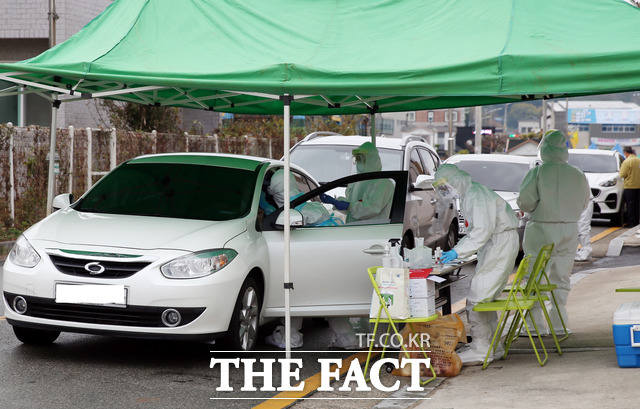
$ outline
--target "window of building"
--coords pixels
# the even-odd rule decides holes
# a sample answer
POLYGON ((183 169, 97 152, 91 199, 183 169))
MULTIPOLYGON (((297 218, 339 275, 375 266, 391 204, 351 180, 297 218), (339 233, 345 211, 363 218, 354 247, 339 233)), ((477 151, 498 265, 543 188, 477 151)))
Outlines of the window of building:
MULTIPOLYGON (((458 111, 456 110, 452 110, 452 120, 453 122, 457 122, 458 120, 458 111)), ((448 122, 449 120, 449 110, 446 110, 445 113, 445 122, 448 122)))
POLYGON ((414 112, 407 112, 407 116, 406 117, 407 121, 414 122, 415 122, 416 118, 416 113, 414 112))
POLYGON ((382 120, 381 129, 383 133, 389 134, 393 134, 394 130, 394 120, 392 119, 387 119, 383 118, 382 120))
POLYGON ((636 128, 635 125, 623 124, 603 124, 602 127, 602 132, 619 133, 634 133, 636 128))

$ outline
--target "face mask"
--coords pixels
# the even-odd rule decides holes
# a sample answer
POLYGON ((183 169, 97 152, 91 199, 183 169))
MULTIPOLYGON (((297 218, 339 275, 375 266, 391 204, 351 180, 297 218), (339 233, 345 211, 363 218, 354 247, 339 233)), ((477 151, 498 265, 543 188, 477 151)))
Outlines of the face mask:
POLYGON ((360 154, 353 155, 353 159, 358 173, 361 173, 365 171, 366 158, 365 156, 360 154))

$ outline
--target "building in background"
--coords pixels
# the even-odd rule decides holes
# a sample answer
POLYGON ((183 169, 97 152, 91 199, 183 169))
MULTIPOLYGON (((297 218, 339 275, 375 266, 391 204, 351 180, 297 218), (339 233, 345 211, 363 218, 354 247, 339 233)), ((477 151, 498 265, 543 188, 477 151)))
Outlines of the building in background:
MULTIPOLYGON (((33 57, 49 49, 51 44, 59 44, 76 33, 111 4, 113 0, 0 0, 0 63, 15 62, 33 57), (51 30, 49 16, 51 3, 54 7, 54 39, 50 38, 51 30)), ((36 94, 29 94, 24 96, 6 97, 0 98, 0 123, 11 122, 16 125, 32 125, 51 126, 51 102, 36 94)), ((58 127, 91 127, 110 126, 108 115, 101 107, 100 100, 83 100, 60 104, 57 120, 58 127)), ((216 112, 181 109, 182 130, 201 129, 204 134, 212 134, 219 126, 220 114, 216 112)), ((11 84, 0 82, 0 89, 7 87, 11 84)))
POLYGON ((450 110, 446 109, 422 111, 416 111, 376 114, 376 129, 378 134, 383 134, 387 136, 400 137, 412 135, 424 137, 432 146, 447 149, 447 140, 449 137, 449 114, 451 111, 452 139, 455 135, 457 127, 461 127, 465 125, 465 108, 455 108, 450 110))
POLYGON ((558 100, 552 103, 552 115, 551 128, 559 129, 565 132, 575 141, 574 148, 585 148, 594 143, 597 148, 610 149, 616 145, 640 147, 640 106, 634 103, 619 101, 594 101, 567 99, 569 100, 558 100))

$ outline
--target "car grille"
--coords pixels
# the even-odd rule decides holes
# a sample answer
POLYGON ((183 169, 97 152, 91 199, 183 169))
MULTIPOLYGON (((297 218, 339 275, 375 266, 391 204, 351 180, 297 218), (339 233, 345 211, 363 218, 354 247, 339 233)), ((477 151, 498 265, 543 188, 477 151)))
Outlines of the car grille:
MULTIPOLYGON (((162 312, 171 307, 161 307, 127 306, 123 308, 93 305, 71 304, 57 303, 52 299, 22 295, 28 306, 26 316, 62 321, 66 321, 108 325, 151 327, 166 327, 161 320, 162 312)), ((204 312, 205 308, 174 308, 181 313, 182 319, 178 327, 188 324, 196 319, 204 312)), ((16 294, 6 293, 4 295, 10 307, 16 294)))
POLYGON ((591 188, 591 192, 594 198, 598 197, 601 191, 600 189, 595 188, 591 188))
POLYGON ((49 254, 49 257, 57 269, 62 273, 75 276, 98 278, 124 278, 129 277, 141 270, 150 264, 150 262, 130 262, 102 261, 97 262, 105 269, 101 274, 92 274, 84 267, 88 264, 97 260, 72 258, 49 254))

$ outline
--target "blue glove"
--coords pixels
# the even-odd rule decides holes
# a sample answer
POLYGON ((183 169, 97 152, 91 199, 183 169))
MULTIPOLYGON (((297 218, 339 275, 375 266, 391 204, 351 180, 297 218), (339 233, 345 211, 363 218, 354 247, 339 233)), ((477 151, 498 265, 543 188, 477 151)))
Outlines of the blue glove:
POLYGON ((266 201, 266 196, 264 192, 261 192, 259 203, 260 208, 264 210, 265 214, 268 215, 272 213, 272 212, 276 210, 275 207, 266 201))
POLYGON ((345 211, 349 208, 350 204, 349 202, 345 201, 335 200, 333 204, 336 209, 338 210, 345 211))
POLYGON ((443 253, 440 259, 440 262, 444 264, 451 262, 457 258, 458 258, 458 255, 456 251, 452 249, 443 253))
POLYGON ((332 204, 336 203, 336 199, 324 193, 319 195, 320 199, 323 203, 332 204))

